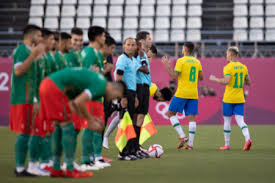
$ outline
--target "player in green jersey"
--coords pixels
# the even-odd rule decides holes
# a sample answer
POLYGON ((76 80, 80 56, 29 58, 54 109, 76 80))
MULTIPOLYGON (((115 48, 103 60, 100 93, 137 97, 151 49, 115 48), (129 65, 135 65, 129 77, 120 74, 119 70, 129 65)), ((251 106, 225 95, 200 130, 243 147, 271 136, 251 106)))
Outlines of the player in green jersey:
POLYGON ((30 165, 26 171, 24 167, 28 148, 29 135, 31 134, 32 118, 37 114, 38 110, 37 105, 34 105, 35 89, 36 84, 35 82, 36 74, 35 63, 37 58, 39 58, 44 51, 45 47, 43 44, 39 44, 42 40, 40 28, 34 25, 27 25, 24 29, 24 38, 23 42, 16 48, 13 54, 13 63, 11 95, 10 120, 10 129, 18 134, 15 146, 15 157, 16 163, 15 176, 29 176, 40 175, 40 170, 31 166, 30 165))
POLYGON ((72 46, 71 41, 71 35, 67 33, 63 32, 61 32, 60 35, 60 39, 58 47, 59 47, 59 50, 55 52, 54 59, 55 59, 55 63, 57 66, 57 70, 61 70, 67 67, 69 67, 69 64, 65 56, 65 53, 69 53, 72 46))
MULTIPOLYGON (((102 132, 104 125, 97 117, 91 115, 86 108, 86 102, 93 100, 96 100, 104 96, 109 100, 121 98, 125 92, 126 87, 124 83, 120 82, 107 82, 103 75, 94 72, 88 69, 74 68, 66 68, 51 75, 42 82, 40 88, 41 112, 41 117, 47 121, 53 120, 55 124, 55 129, 53 137, 54 168, 52 171, 52 176, 60 177, 65 176, 74 178, 81 177, 88 177, 92 175, 91 173, 85 173, 77 171, 74 167, 73 163, 75 148, 74 143, 75 145, 74 125, 71 121, 72 112, 73 112, 84 118, 88 121, 88 128, 96 132, 102 132), (77 97, 70 102, 68 97, 65 93, 68 88, 75 88, 81 92, 77 97), (67 169, 65 174, 60 168, 61 149, 64 149, 65 161, 67 165, 67 169)), ((91 145, 90 141, 88 144, 91 145)))

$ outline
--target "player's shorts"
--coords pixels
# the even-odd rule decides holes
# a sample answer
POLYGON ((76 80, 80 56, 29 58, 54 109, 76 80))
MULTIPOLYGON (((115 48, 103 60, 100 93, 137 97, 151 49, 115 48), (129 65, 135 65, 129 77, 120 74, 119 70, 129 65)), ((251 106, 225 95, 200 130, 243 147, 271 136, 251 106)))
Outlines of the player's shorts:
POLYGON ((137 84, 137 95, 139 103, 138 107, 136 109, 135 113, 140 114, 144 114, 145 116, 148 112, 149 108, 149 97, 150 93, 149 86, 145 84, 137 84))
MULTIPOLYGON (((72 120, 72 115, 69 106, 69 100, 67 96, 59 89, 53 81, 48 78, 46 78, 41 82, 39 91, 41 119, 45 120, 50 123, 54 120, 59 122, 70 121, 72 120)), ((48 128, 50 128, 50 124, 47 124, 48 128)))
POLYGON ((190 115, 194 115, 198 114, 198 99, 188 99, 176 97, 174 96, 171 101, 169 107, 169 111, 177 112, 182 113, 184 111, 186 116, 190 115))
MULTIPOLYGON (((105 123, 105 119, 104 108, 103 103, 102 103, 98 101, 88 101, 90 102, 86 102, 86 106, 88 111, 93 117, 97 117, 98 118, 104 123, 105 123)), ((86 119, 85 121, 84 119, 83 128, 89 128, 89 123, 86 119)))
POLYGON ((10 124, 9 122, 10 130, 18 133, 31 134, 32 128, 32 118, 33 104, 18 104, 16 105, 11 105, 10 110, 10 115, 9 113, 10 119, 10 124))
POLYGON ((83 124, 85 119, 81 117, 74 113, 72 113, 72 122, 73 120, 75 130, 80 131, 82 127, 82 123, 83 124))
POLYGON ((241 115, 243 116, 244 114, 244 103, 227 103, 223 102, 223 116, 241 115))

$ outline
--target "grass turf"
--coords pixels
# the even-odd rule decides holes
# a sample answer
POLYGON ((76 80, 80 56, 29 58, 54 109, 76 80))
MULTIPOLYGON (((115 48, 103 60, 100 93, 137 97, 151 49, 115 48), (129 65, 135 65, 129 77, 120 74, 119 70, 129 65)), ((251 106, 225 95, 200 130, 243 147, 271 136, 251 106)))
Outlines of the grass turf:
MULTIPOLYGON (((14 146, 16 134, 12 133, 5 127, 0 129, 0 172, 1 182, 6 183, 20 182, 21 183, 46 183, 55 182, 53 183, 77 182, 86 183, 84 182, 129 183, 133 183, 137 182, 142 183, 146 182, 167 183, 181 182, 202 183, 208 183, 220 182, 224 183, 231 182, 254 183, 264 182, 268 183, 275 182, 275 148, 273 140, 275 139, 275 126, 249 126, 250 133, 252 137, 253 143, 252 150, 248 152, 243 152, 244 139, 238 126, 232 126, 231 143, 231 151, 222 152, 217 149, 224 143, 223 138, 223 126, 198 126, 195 139, 194 150, 190 151, 177 150, 176 146, 178 142, 177 135, 171 126, 159 126, 157 134, 147 141, 144 145, 146 148, 150 145, 155 143, 164 146, 164 155, 159 159, 150 159, 134 161, 135 162, 118 161, 117 158, 118 151, 114 144, 114 132, 109 139, 110 150, 104 150, 103 154, 114 160, 111 167, 99 171, 95 171, 93 178, 83 179, 56 179, 47 177, 33 178, 16 178, 13 173, 14 169, 14 146)), ((76 160, 80 162, 80 145, 78 145, 76 160)), ((188 129, 184 127, 185 131, 188 129)))

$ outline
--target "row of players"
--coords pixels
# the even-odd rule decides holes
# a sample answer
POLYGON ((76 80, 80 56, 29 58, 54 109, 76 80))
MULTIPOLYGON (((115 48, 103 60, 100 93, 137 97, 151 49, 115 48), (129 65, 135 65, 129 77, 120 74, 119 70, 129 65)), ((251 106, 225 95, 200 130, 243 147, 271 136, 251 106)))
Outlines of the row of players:
MULTIPOLYGON (((55 177, 87 177, 92 176, 92 172, 84 172, 88 170, 98 170, 112 165, 102 158, 102 132, 106 126, 105 122, 117 108, 111 101, 115 99, 121 99, 120 119, 127 108, 133 120, 137 137, 144 119, 144 115, 148 113, 149 101, 149 86, 151 86, 149 54, 151 58, 156 53, 148 32, 141 32, 137 34, 137 40, 132 38, 126 39, 123 45, 124 53, 119 58, 116 65, 116 82, 111 82, 112 60, 111 55, 115 47, 115 40, 101 27, 93 26, 88 29, 89 45, 82 50, 83 31, 78 28, 73 28, 71 35, 65 32, 57 33, 31 25, 27 25, 24 30, 24 40, 15 50, 13 56, 13 68, 10 117, 10 129, 18 134, 15 146, 16 167, 15 172, 16 176, 46 176, 51 175, 55 177), (82 145, 81 162, 81 168, 74 161, 77 136, 82 127, 84 128, 81 140, 82 145), (61 155, 64 150, 65 171, 61 170, 60 163, 61 155), (28 170, 24 168, 26 156, 29 150, 29 159, 28 170), (137 89, 137 97, 135 92, 137 89)), ((141 151, 136 138, 130 141, 123 152, 118 156, 122 160, 130 160, 148 158, 147 154, 141 151)), ((158 101, 170 100, 173 95, 167 87, 159 91, 156 86, 152 84, 151 95, 158 101)))

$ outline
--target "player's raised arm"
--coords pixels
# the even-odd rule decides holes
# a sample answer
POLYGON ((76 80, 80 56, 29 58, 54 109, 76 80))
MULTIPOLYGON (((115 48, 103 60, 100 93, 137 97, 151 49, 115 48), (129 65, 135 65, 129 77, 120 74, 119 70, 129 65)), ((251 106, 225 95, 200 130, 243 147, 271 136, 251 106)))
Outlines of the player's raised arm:
POLYGON ((251 84, 251 80, 248 74, 247 76, 246 74, 245 79, 245 85, 250 86, 251 84))
POLYGON ((210 75, 209 80, 220 84, 223 85, 225 85, 229 84, 231 77, 230 75, 225 75, 224 78, 217 78, 216 76, 212 75, 210 75))
POLYGON ((170 66, 170 62, 168 57, 167 56, 163 56, 162 59, 162 61, 168 72, 168 73, 172 79, 176 80, 178 77, 180 73, 173 71, 171 67, 170 66))

